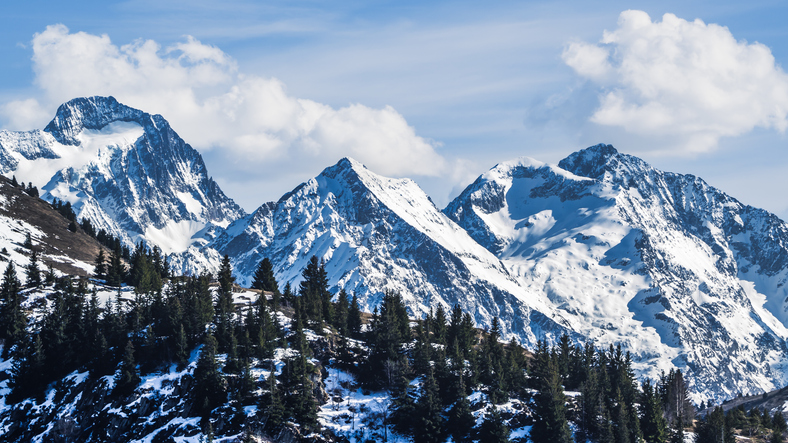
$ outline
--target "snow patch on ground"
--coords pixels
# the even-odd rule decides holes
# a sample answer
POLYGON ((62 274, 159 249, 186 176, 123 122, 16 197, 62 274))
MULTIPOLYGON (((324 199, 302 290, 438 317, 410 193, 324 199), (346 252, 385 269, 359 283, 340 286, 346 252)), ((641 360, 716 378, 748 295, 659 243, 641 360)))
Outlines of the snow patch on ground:
POLYGON ((201 239, 196 235, 205 228, 207 223, 193 220, 184 220, 180 221, 168 220, 165 226, 161 229, 150 227, 146 230, 143 236, 150 244, 158 245, 165 254, 180 253, 186 251, 192 244, 201 239))

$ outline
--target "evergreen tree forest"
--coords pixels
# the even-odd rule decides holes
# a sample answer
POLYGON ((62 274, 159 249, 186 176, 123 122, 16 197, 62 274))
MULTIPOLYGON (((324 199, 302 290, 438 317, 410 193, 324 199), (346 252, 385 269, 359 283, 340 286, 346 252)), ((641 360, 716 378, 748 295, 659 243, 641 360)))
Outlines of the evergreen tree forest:
MULTIPOLYGON (((356 296, 343 291, 330 293, 324 263, 312 256, 296 289, 287 284, 280 290, 270 259, 261 259, 252 285, 261 295, 249 303, 237 300, 230 260, 225 256, 216 275, 174 276, 160 251, 140 244, 125 257, 115 248, 96 256, 94 277, 119 292, 113 299, 100 303, 97 288, 87 278, 55 277, 41 316, 25 305, 26 297, 42 285, 34 256, 24 270, 28 281, 23 285, 12 262, 6 268, 0 288, 0 339, 3 343, 3 358, 12 360, 5 403, 21 411, 45 401, 50 390, 67 393, 69 374, 82 373, 97 387, 106 384, 113 407, 135 401, 147 376, 176 372, 188 380, 172 390, 181 394, 179 418, 196 417, 194 432, 208 439, 215 435, 235 435, 253 441, 252 436, 312 441, 357 441, 472 442, 525 441, 559 443, 579 442, 660 443, 683 441, 685 432, 697 433, 697 443, 733 441, 734 429, 766 441, 781 441, 788 428, 780 412, 771 415, 757 410, 710 408, 698 419, 680 370, 663 374, 656 380, 636 380, 631 355, 617 347, 598 348, 592 343, 576 344, 566 334, 551 344, 541 341, 529 352, 514 339, 505 342, 497 318, 488 330, 477 329, 472 316, 457 304, 449 309, 437 305, 424 319, 411 319, 401 293, 385 293, 372 313, 362 313, 356 296), (339 416, 350 432, 339 436, 329 433, 319 412, 344 403, 351 416, 339 416), (353 396, 376 392, 386 394, 380 402, 350 407, 353 396), (353 376, 343 390, 327 381, 336 371, 353 376), (529 426, 529 435, 512 431, 529 426)), ((64 441, 119 441, 106 424, 97 418, 81 422, 64 441)), ((3 436, 9 441, 24 441, 30 431, 22 421, 3 436)), ((152 441, 175 441, 171 429, 152 441)))

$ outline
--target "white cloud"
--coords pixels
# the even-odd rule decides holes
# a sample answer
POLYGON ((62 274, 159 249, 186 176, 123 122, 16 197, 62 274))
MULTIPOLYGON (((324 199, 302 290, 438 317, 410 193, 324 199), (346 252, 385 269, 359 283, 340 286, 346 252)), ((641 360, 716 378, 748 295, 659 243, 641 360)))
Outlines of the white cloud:
POLYGON ((54 25, 35 35, 32 42, 35 83, 41 90, 40 97, 6 103, 0 109, 8 127, 15 129, 42 128, 52 116, 57 105, 78 96, 113 95, 121 102, 148 112, 162 114, 186 141, 201 150, 220 149, 234 159, 236 166, 247 171, 273 171, 272 166, 302 162, 327 166, 344 156, 352 156, 383 175, 438 175, 445 172, 446 162, 435 150, 437 144, 418 136, 401 115, 391 107, 374 109, 358 104, 336 109, 314 101, 290 96, 280 80, 241 73, 233 59, 218 48, 204 44, 189 36, 183 42, 164 48, 153 40, 140 40, 118 47, 105 35, 99 36, 81 32, 71 33, 64 25, 54 25))
POLYGON ((617 30, 604 33, 599 44, 577 43, 568 44, 562 55, 564 62, 575 70, 577 74, 594 82, 602 89, 599 106, 591 118, 594 123, 621 127, 634 134, 671 138, 680 142, 671 148, 674 153, 701 152, 715 149, 720 138, 744 134, 759 126, 784 132, 788 125, 788 75, 777 65, 769 48, 762 44, 736 40, 726 27, 705 23, 700 20, 688 21, 666 13, 661 22, 653 21, 645 12, 629 10, 620 13, 617 30))

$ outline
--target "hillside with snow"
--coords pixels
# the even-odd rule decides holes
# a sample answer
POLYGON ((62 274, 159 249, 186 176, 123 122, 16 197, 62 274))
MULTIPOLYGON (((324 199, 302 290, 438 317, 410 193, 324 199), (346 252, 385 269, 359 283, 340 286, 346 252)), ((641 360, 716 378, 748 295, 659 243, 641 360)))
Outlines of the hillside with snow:
POLYGON ((93 264, 100 246, 96 240, 80 230, 73 232, 69 230, 69 221, 46 202, 30 194, 19 186, 14 186, 10 180, 0 176, 0 265, 4 266, 10 262, 15 263, 17 273, 21 281, 25 281, 25 266, 29 265, 32 249, 37 252, 38 267, 44 272, 51 268, 55 274, 88 275, 93 272, 93 264))

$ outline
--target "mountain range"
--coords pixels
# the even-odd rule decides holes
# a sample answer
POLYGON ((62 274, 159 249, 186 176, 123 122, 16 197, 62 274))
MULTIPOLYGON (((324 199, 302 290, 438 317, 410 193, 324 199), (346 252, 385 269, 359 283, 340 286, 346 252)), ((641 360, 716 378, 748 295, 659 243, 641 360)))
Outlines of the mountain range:
POLYGON ((540 338, 553 342, 565 332, 578 342, 592 340, 599 346, 620 344, 632 353, 638 375, 652 378, 674 367, 684 370, 695 400, 717 400, 786 386, 788 327, 785 284, 788 273, 788 226, 773 214, 741 203, 694 176, 661 171, 604 143, 571 154, 554 166, 525 157, 500 164, 483 174, 442 211, 412 180, 382 177, 347 157, 278 199, 247 215, 210 177, 199 153, 182 140, 162 117, 126 107, 110 97, 77 98, 61 106, 45 130, 26 132, 0 131, 0 173, 41 185, 44 199, 70 201, 78 217, 121 238, 128 246, 140 241, 162 248, 178 272, 214 271, 225 253, 230 257, 237 280, 248 285, 261 258, 271 258, 279 285, 299 283, 302 270, 313 255, 323 260, 332 291, 355 291, 363 308, 373 310, 386 291, 399 291, 413 316, 459 304, 480 326, 488 327, 497 316, 505 333, 532 347, 540 338))

